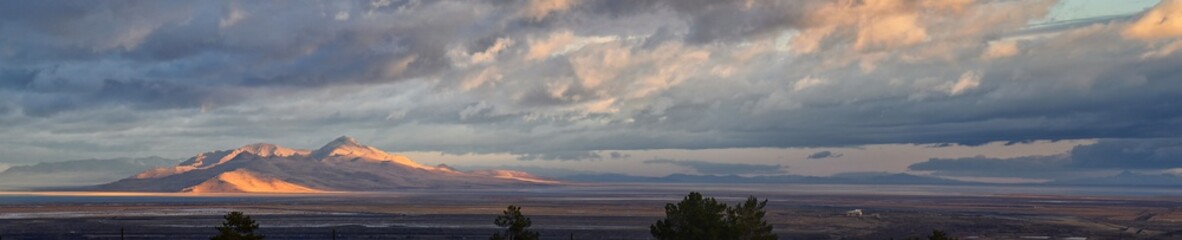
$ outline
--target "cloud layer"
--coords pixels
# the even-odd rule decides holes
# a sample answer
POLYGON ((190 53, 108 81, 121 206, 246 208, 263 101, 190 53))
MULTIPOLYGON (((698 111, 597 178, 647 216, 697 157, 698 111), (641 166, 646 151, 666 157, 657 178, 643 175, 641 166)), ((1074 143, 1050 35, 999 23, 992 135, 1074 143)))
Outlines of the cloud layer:
POLYGON ((979 156, 975 157, 946 159, 942 158, 934 158, 924 162, 913 164, 908 168, 918 171, 932 171, 937 175, 980 177, 994 177, 1051 178, 1068 178, 1095 173, 1111 173, 1127 170, 1153 171, 1160 172, 1167 170, 1182 168, 1182 139, 1174 138, 1162 139, 1106 139, 1093 144, 1081 145, 1064 154, 1043 156, 1028 156, 1002 159, 979 156))
POLYGON ((886 143, 923 144, 1109 138, 1139 139, 1182 135, 1182 54, 1176 14, 1181 1, 1167 0, 1143 12, 1104 18, 1045 22, 1056 1, 957 1, 933 0, 663 1, 391 1, 268 2, 0 2, 0 58, 0 134, 13 137, 0 140, 0 153, 13 161, 120 154, 182 156, 212 148, 264 141, 298 146, 341 135, 353 135, 386 149, 457 153, 511 153, 522 159, 561 160, 614 158, 601 155, 613 150, 851 146, 886 143))
POLYGON ((826 150, 827 151, 821 151, 813 153, 807 156, 806 155, 806 159, 818 159, 835 158, 839 158, 843 156, 843 154, 830 151, 826 150))
POLYGON ((647 164, 669 164, 688 168, 699 174, 716 175, 760 174, 779 174, 786 173, 785 166, 777 165, 752 164, 734 163, 720 163, 692 160, 652 159, 643 162, 647 164))

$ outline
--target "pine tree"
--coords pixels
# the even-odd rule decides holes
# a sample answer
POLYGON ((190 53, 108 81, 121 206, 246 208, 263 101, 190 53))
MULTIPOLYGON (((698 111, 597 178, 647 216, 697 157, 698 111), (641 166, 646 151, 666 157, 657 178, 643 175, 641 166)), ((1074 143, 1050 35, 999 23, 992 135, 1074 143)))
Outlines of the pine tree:
POLYGON ((677 204, 670 203, 665 206, 666 218, 650 226, 650 232, 656 239, 667 240, 705 240, 726 239, 731 231, 724 218, 724 213, 727 209, 726 204, 717 202, 714 198, 704 198, 699 192, 692 192, 677 204))
POLYGON ((494 222, 497 226, 507 228, 503 233, 496 233, 489 239, 496 240, 535 240, 539 239, 539 233, 528 230, 532 223, 531 219, 523 215, 520 210, 521 208, 514 205, 509 205, 502 215, 497 217, 494 222))
POLYGON ((938 230, 933 230, 933 233, 927 237, 930 240, 959 240, 958 238, 950 237, 945 232, 938 230))
POLYGON ((211 240, 261 240, 265 238, 265 236, 255 234, 254 231, 258 229, 259 225, 251 219, 251 217, 240 212, 235 211, 229 213, 224 216, 225 221, 223 222, 221 227, 215 228, 219 231, 219 235, 211 238, 211 240))
POLYGON ((650 226, 650 232, 654 238, 665 240, 777 240, 778 236, 772 233, 773 227, 764 220, 766 213, 763 209, 766 205, 766 200, 761 202, 753 196, 748 198, 746 202, 730 207, 723 203, 719 203, 713 198, 706 198, 696 192, 692 192, 679 203, 666 205, 666 218, 650 226))
POLYGON ((761 202, 753 196, 751 196, 743 203, 735 206, 727 210, 728 222, 734 232, 736 239, 743 240, 771 240, 778 239, 777 235, 772 233, 773 227, 764 220, 766 213, 764 209, 767 203, 767 199, 761 202))

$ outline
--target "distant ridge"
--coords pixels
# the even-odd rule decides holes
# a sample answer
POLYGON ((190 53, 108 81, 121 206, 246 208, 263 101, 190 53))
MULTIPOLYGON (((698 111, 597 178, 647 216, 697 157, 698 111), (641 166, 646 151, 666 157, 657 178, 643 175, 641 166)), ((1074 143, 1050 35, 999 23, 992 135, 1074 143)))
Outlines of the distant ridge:
POLYGON ((1050 182, 1047 184, 1058 185, 1098 186, 1129 186, 1152 187, 1177 187, 1182 186, 1182 176, 1167 173, 1155 174, 1148 174, 1136 173, 1128 171, 1124 171, 1116 175, 1103 177, 1083 178, 1064 180, 1058 180, 1050 182))
POLYGON ((761 176, 673 174, 659 177, 638 176, 612 173, 592 174, 579 174, 563 176, 555 176, 554 178, 572 182, 603 183, 708 183, 731 184, 847 184, 870 185, 884 184, 899 185, 975 185, 998 186, 1094 186, 1113 187, 1117 186, 1128 187, 1182 187, 1182 176, 1167 173, 1155 174, 1145 174, 1126 171, 1116 175, 1102 177, 1056 180, 1039 183, 996 183, 968 181, 903 173, 883 173, 879 172, 839 174, 832 176, 777 175, 761 176))
POLYGON ((421 164, 401 155, 391 154, 373 147, 360 144, 354 138, 343 136, 328 143, 316 150, 293 149, 265 143, 250 144, 234 149, 201 153, 175 166, 150 169, 121 180, 93 187, 91 190, 214 193, 238 192, 245 193, 310 193, 330 191, 380 191, 406 189, 475 188, 552 185, 560 182, 536 177, 524 172, 504 170, 458 171, 444 165, 434 167, 421 164))
POLYGON ((176 165, 181 160, 151 156, 153 157, 133 158, 91 159, 52 162, 44 162, 30 165, 14 166, 0 172, 0 188, 22 189, 27 188, 78 186, 92 185, 97 183, 114 181, 144 170, 158 167, 176 165))
POLYGON ((914 175, 903 173, 877 173, 873 174, 865 174, 861 176, 831 176, 827 177, 795 175, 753 176, 725 175, 703 175, 673 174, 661 177, 649 177, 618 174, 584 174, 562 177, 563 180, 581 182, 597 182, 678 183, 768 183, 803 184, 908 184, 931 185, 949 185, 986 184, 933 177, 914 175))

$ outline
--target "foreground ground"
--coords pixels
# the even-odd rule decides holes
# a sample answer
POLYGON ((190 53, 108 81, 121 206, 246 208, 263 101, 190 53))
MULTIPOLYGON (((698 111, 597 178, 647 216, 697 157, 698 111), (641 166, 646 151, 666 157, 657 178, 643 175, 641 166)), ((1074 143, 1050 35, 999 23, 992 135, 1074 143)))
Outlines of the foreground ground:
POLYGON ((173 195, 130 196, 86 196, 7 193, 0 195, 0 239, 119 239, 121 229, 125 239, 206 239, 213 234, 222 214, 232 210, 245 211, 262 224, 261 231, 272 239, 331 239, 334 231, 337 239, 485 239, 496 230, 491 220, 509 204, 520 205, 546 239, 648 239, 648 225, 663 217, 663 204, 677 201, 689 191, 699 191, 729 203, 735 203, 749 195, 770 199, 767 218, 783 239, 884 239, 923 235, 933 229, 942 229, 964 239, 1161 239, 1182 238, 1182 199, 1171 189, 1153 189, 1131 196, 1120 192, 1037 188, 1012 190, 981 187, 807 185, 741 185, 648 184, 642 185, 584 186, 534 189, 463 191, 414 191, 395 193, 359 193, 301 196, 195 196, 173 195), (863 208, 864 216, 845 216, 845 211, 863 208))

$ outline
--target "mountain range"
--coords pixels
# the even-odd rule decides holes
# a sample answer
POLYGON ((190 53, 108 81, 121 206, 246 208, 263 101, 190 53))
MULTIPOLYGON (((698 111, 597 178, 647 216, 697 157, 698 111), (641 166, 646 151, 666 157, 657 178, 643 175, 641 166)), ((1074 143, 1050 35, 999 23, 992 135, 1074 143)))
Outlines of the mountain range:
POLYGON ((332 191, 378 191, 414 189, 487 188, 554 185, 560 182, 536 177, 524 172, 504 170, 459 171, 445 165, 429 166, 418 163, 404 156, 388 153, 373 147, 360 144, 354 139, 346 136, 334 140, 316 150, 293 149, 265 143, 251 144, 235 149, 201 153, 175 166, 150 169, 121 180, 88 188, 92 190, 113 191, 181 192, 204 193, 244 192, 253 193, 310 193, 332 191))
POLYGON ((971 182, 902 173, 864 173, 860 174, 845 174, 834 176, 773 175, 769 176, 710 175, 673 174, 661 177, 649 177, 618 174, 585 174, 566 176, 559 179, 580 182, 626 182, 641 183, 645 182, 652 183, 734 183, 738 184, 749 183, 776 183, 799 184, 911 184, 934 185, 956 185, 979 184, 984 183, 971 182))
POLYGON ((1154 174, 1136 173, 1128 171, 1124 171, 1118 174, 1110 176, 1087 178, 1082 178, 1052 181, 1047 184, 1056 185, 1068 185, 1091 186, 1132 186, 1155 187, 1177 187, 1182 186, 1182 176, 1166 173, 1154 174))
POLYGON ((77 186, 91 185, 98 183, 115 181, 130 175, 152 168, 176 165, 180 160, 152 156, 154 157, 132 158, 97 159, 76 160, 53 162, 44 162, 31 165, 15 166, 0 172, 0 188, 15 188, 77 186))
POLYGON ((580 174, 565 176, 556 176, 552 178, 574 182, 629 183, 717 183, 740 184, 752 183, 775 184, 855 184, 866 185, 887 184, 910 185, 983 185, 1006 186, 1114 186, 1137 187, 1182 187, 1182 176, 1166 173, 1154 174, 1137 173, 1126 171, 1116 175, 1101 177, 1062 179, 1039 183, 995 183, 966 181, 928 176, 899 173, 872 172, 868 173, 846 173, 827 176, 782 175, 759 176, 715 175, 673 174, 660 177, 637 176, 611 173, 589 174, 580 174))

